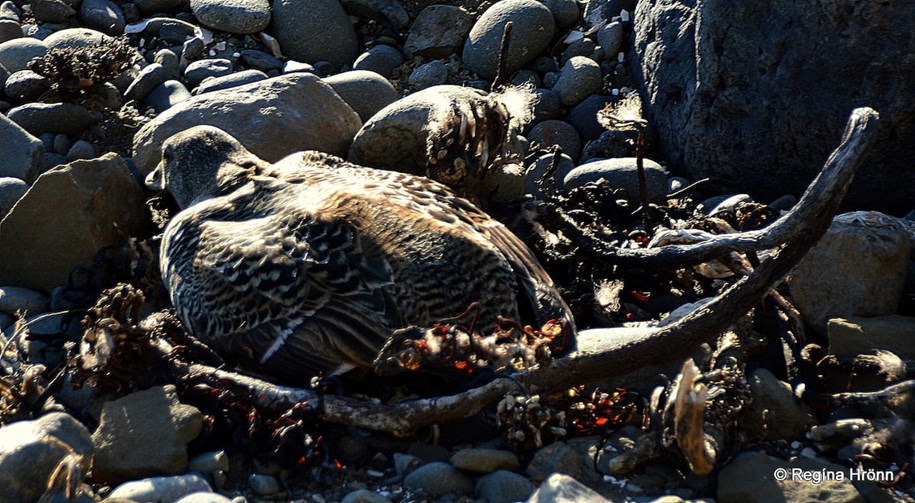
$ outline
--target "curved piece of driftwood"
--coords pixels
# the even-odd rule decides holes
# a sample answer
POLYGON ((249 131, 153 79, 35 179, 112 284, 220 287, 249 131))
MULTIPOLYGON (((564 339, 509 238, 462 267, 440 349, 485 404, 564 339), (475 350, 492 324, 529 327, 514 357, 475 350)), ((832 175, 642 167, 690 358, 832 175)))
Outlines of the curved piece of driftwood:
MULTIPOLYGON (((841 142, 799 202, 791 211, 765 229, 737 234, 720 236, 704 243, 682 246, 670 246, 654 251, 640 250, 640 257, 653 256, 662 264, 669 260, 681 265, 684 260, 699 262, 726 251, 778 249, 751 273, 734 283, 713 300, 674 323, 650 332, 625 337, 601 338, 601 329, 581 331, 580 337, 590 341, 573 354, 554 360, 548 365, 497 379, 480 387, 455 395, 415 400, 389 405, 330 395, 321 396, 311 390, 275 385, 262 380, 201 365, 191 365, 184 369, 192 375, 215 379, 226 385, 248 390, 258 405, 273 408, 289 407, 302 401, 320 405, 318 415, 322 420, 395 433, 402 433, 433 424, 470 415, 497 401, 509 391, 522 390, 529 393, 547 393, 625 373, 645 365, 667 361, 687 353, 697 345, 714 339, 750 309, 779 281, 789 272, 826 231, 855 173, 876 137, 878 116, 872 109, 860 108, 852 113, 841 142)), ((616 250, 616 258, 629 257, 628 251, 616 250)))
POLYGON ((840 145, 832 154, 820 174, 812 183, 793 209, 765 228, 752 231, 716 235, 706 240, 691 244, 682 244, 651 248, 617 248, 600 241, 574 225, 563 231, 572 233, 572 239, 585 246, 580 252, 617 264, 650 268, 682 267, 706 262, 732 251, 760 251, 775 248, 790 239, 804 223, 815 220, 827 211, 832 202, 825 194, 830 185, 838 189, 839 177, 827 175, 830 165, 862 158, 862 151, 868 149, 872 139, 864 141, 864 136, 872 136, 866 129, 875 128, 865 116, 872 113, 876 123, 876 114, 871 109, 854 109, 840 145))

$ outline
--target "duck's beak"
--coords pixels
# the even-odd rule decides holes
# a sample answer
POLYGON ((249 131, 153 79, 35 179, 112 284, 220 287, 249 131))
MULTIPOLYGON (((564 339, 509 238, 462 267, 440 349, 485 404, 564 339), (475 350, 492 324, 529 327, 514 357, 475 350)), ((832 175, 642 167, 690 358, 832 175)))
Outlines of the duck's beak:
POLYGON ((149 173, 145 179, 145 183, 146 187, 153 191, 159 192, 164 190, 162 180, 162 176, 163 168, 160 163, 153 171, 149 173))

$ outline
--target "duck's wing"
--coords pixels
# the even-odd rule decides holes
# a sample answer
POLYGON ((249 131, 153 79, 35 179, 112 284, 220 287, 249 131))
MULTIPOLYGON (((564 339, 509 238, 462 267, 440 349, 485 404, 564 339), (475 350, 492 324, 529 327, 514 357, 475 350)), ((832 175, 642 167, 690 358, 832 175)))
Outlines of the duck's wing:
POLYGON ((326 153, 308 151, 291 155, 280 162, 284 178, 291 182, 301 179, 320 177, 346 177, 375 182, 372 190, 380 190, 385 197, 403 206, 463 229, 466 233, 476 233, 502 254, 512 269, 522 294, 539 324, 551 319, 561 320, 574 334, 575 328, 571 311, 561 297, 552 280, 526 244, 505 226, 444 185, 424 177, 358 166, 326 153), (314 170, 313 166, 323 166, 324 170, 314 170), (308 171, 308 178, 302 174, 302 170, 308 171))
POLYGON ((548 274, 528 246, 503 224, 485 213, 468 200, 458 196, 445 186, 431 180, 401 174, 404 179, 400 182, 413 197, 427 207, 427 212, 442 218, 451 217, 479 233, 504 256, 513 271, 521 292, 527 300, 536 322, 543 323, 551 319, 562 321, 574 334, 575 326, 571 313, 548 274))
POLYGON ((475 208, 469 201, 456 197, 453 204, 459 207, 469 206, 468 213, 479 229, 487 238, 505 257, 510 264, 521 289, 534 310, 534 321, 542 324, 551 319, 559 321, 574 334, 575 326, 571 311, 562 298, 553 281, 528 246, 504 225, 475 208))
POLYGON ((274 357, 292 352, 296 360, 286 364, 313 371, 330 371, 344 364, 369 365, 390 334, 391 328, 399 323, 399 314, 383 288, 394 281, 389 263, 367 253, 357 231, 346 223, 320 221, 308 215, 289 215, 282 217, 272 216, 242 220, 206 220, 166 234, 163 255, 170 257, 163 272, 179 316, 190 326, 192 331, 219 350, 241 356, 243 360, 262 366, 272 366, 274 357))

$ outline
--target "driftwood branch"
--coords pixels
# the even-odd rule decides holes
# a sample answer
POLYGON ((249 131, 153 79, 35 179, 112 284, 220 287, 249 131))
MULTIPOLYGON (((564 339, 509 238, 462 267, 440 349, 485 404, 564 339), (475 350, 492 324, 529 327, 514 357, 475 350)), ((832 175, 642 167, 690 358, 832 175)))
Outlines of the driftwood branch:
POLYGON ((818 220, 827 212, 831 215, 837 210, 858 165, 874 140, 877 118, 876 111, 861 108, 853 111, 840 144, 830 157, 822 170, 793 209, 765 228, 746 232, 717 235, 707 240, 692 244, 669 245, 655 248, 627 249, 610 246, 572 224, 567 230, 577 242, 588 244, 581 251, 589 255, 621 265, 628 265, 649 268, 681 267, 705 262, 733 251, 760 251, 776 248, 798 234, 799 230, 818 220))
POLYGON ((872 109, 862 108, 852 113, 841 142, 795 208, 765 229, 716 237, 702 243, 649 250, 598 250, 599 254, 618 262, 652 260, 654 264, 682 265, 702 262, 728 251, 778 249, 750 274, 735 282, 712 301, 676 322, 646 334, 608 338, 600 328, 579 332, 579 350, 542 367, 499 378, 485 385, 456 395, 415 400, 389 405, 330 395, 320 395, 312 390, 275 385, 262 380, 201 365, 191 365, 181 368, 192 376, 217 380, 223 384, 248 390, 258 405, 271 408, 288 407, 301 402, 320 404, 318 415, 323 420, 396 433, 408 432, 424 426, 471 415, 502 398, 507 392, 520 389, 530 392, 547 393, 625 373, 643 366, 670 360, 686 354, 699 344, 713 340, 750 309, 779 281, 789 272, 826 231, 855 173, 876 137, 878 116, 872 109))
POLYGON ((905 407, 911 412, 911 403, 915 395, 915 380, 911 379, 890 385, 880 390, 863 392, 847 392, 832 394, 821 394, 810 397, 814 403, 835 407, 857 407, 864 413, 871 415, 884 414, 895 409, 905 407))

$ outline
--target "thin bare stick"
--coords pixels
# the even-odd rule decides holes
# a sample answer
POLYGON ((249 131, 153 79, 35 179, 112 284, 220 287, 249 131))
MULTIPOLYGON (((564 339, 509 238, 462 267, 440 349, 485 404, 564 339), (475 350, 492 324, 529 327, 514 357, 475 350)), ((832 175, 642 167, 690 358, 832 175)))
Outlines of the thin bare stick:
POLYGON ((649 210, 650 206, 645 169, 644 167, 645 133, 644 126, 637 126, 638 135, 636 145, 636 162, 639 193, 642 210, 642 219, 646 234, 651 237, 653 233, 652 225, 649 210))
POLYGON ((507 65, 509 45, 510 45, 513 26, 513 21, 507 21, 504 27, 498 58, 498 65, 497 72, 491 87, 491 91, 496 91, 504 84, 508 77, 507 72, 507 65))

